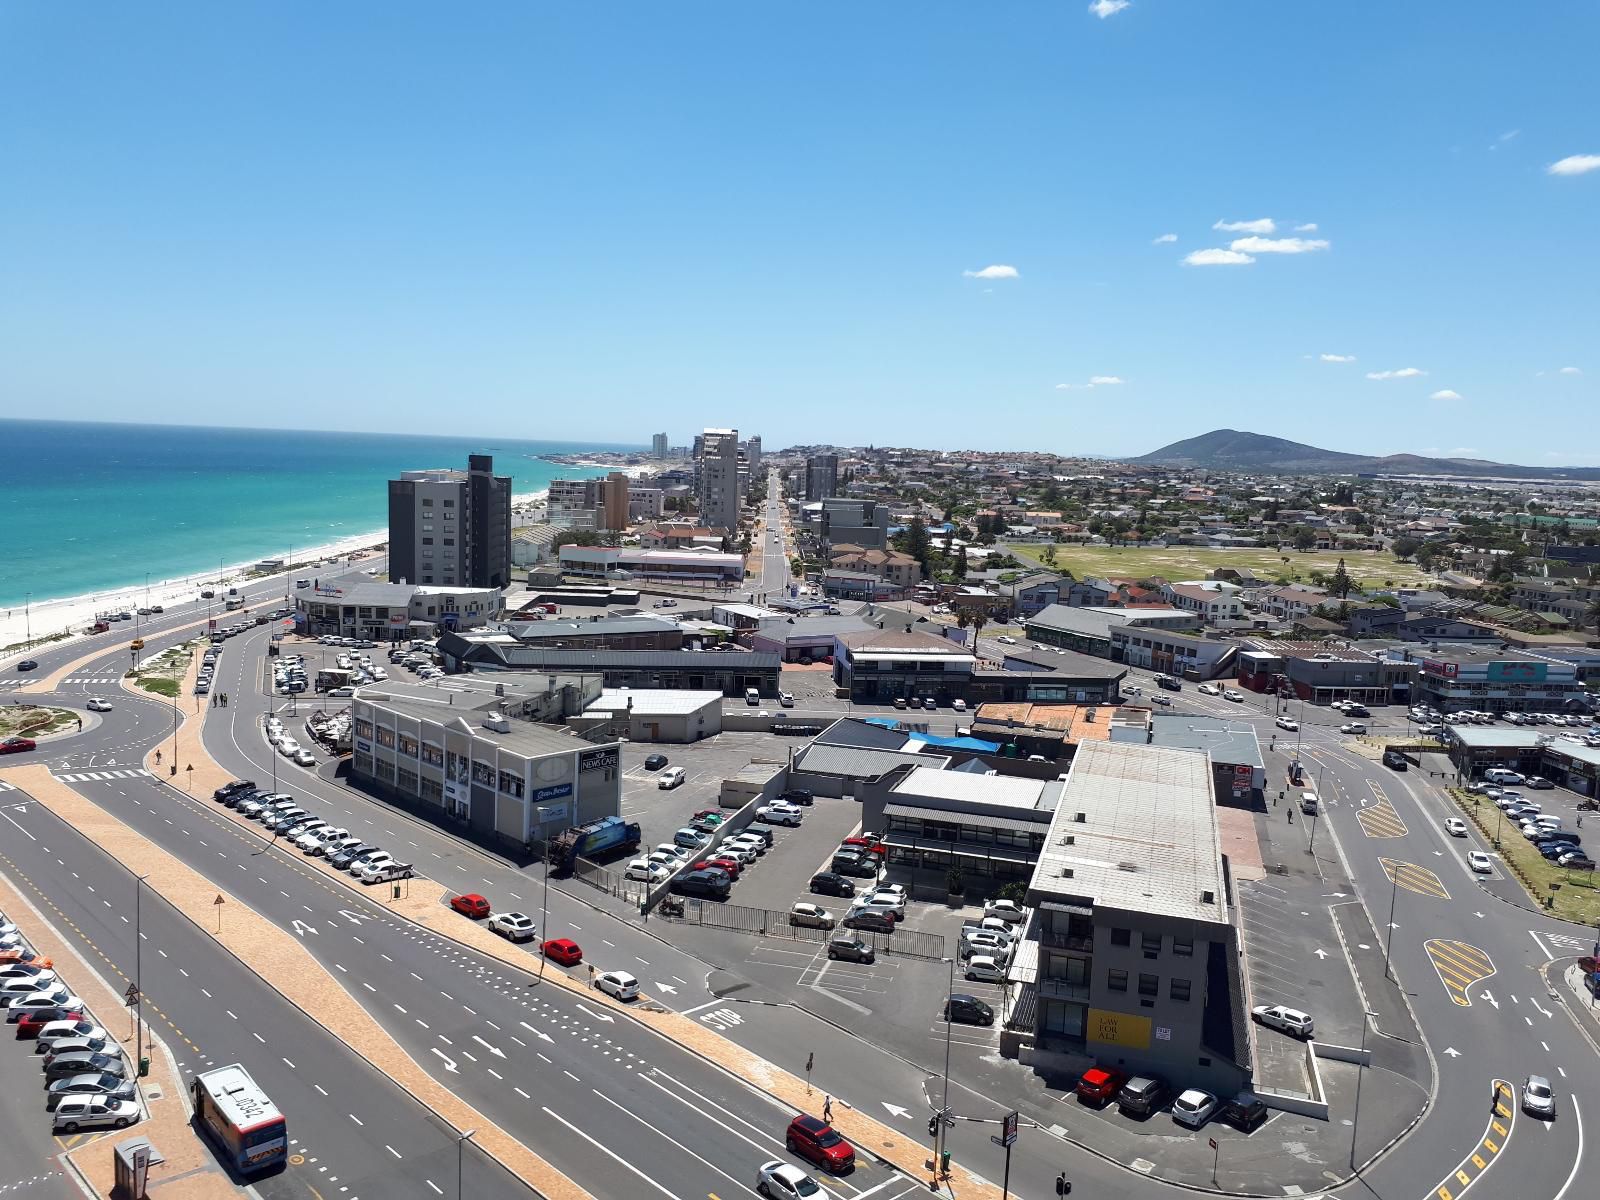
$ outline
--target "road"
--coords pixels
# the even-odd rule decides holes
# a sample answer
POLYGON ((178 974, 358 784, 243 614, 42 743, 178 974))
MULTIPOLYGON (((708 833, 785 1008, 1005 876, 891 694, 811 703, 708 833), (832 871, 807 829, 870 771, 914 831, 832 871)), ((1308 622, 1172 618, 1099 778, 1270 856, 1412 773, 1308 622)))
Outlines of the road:
POLYGON ((781 473, 775 468, 768 473, 767 499, 764 504, 763 514, 755 535, 760 544, 759 573, 749 584, 753 595, 773 599, 786 596, 791 579, 790 541, 786 535, 786 510, 783 502, 781 473))

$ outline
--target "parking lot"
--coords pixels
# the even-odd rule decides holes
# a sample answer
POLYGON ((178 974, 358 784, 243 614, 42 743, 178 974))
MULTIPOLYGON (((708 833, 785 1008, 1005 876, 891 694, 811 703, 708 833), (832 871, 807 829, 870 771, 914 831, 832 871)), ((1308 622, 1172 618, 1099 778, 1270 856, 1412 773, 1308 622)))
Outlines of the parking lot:
POLYGON ((731 778, 755 761, 770 762, 774 770, 782 764, 783 756, 775 752, 772 736, 759 733, 728 732, 691 744, 624 743, 621 750, 623 795, 621 813, 627 820, 640 822, 642 848, 670 840, 677 829, 689 823, 694 813, 702 809, 717 809, 723 778, 731 778), (661 770, 645 770, 644 760, 655 753, 666 756, 669 765, 685 769, 685 782, 674 789, 661 789, 656 782, 661 770))

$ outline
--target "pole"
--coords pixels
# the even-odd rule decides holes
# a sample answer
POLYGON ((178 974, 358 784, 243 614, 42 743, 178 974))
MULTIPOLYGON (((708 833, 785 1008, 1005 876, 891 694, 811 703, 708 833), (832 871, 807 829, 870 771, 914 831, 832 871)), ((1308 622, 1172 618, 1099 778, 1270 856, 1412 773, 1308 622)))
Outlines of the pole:
POLYGON ((944 1062, 943 1093, 934 1149, 934 1177, 938 1178, 941 1170, 947 1123, 952 1037, 953 1024, 949 995, 953 992, 955 959, 951 957, 945 959, 949 966, 949 988, 947 992, 946 1013, 946 1041, 944 1062))
POLYGON ((1390 978, 1390 950, 1394 927, 1395 908, 1397 897, 1397 886, 1398 870, 1391 867, 1390 870, 1392 887, 1391 892, 1391 904, 1385 942, 1385 971, 1386 979, 1390 978))
POLYGON ((1314 846, 1317 828, 1319 822, 1322 797, 1321 785, 1327 762, 1323 762, 1319 769, 1316 788, 1317 802, 1316 810, 1313 814, 1313 819, 1308 847, 1308 853, 1314 854, 1314 846))
POLYGON ((1003 1176, 1002 1195, 1001 1200, 1008 1200, 1009 1194, 1009 1174, 1011 1159, 1012 1147, 1008 1143, 1005 1148, 1005 1160, 1003 1176))
POLYGON ((135 948, 136 952, 134 985, 136 993, 135 1007, 136 1041, 135 1069, 138 1070, 143 1059, 142 1046, 143 1023, 142 1018, 142 894, 143 884, 149 875, 136 876, 136 939, 135 948))
MULTIPOLYGON (((1352 1120, 1351 1167, 1353 1173, 1358 1174, 1359 1170, 1356 1160, 1356 1141, 1359 1125, 1359 1110, 1362 1082, 1365 1070, 1365 1062, 1358 1063, 1357 1085, 1352 1120)), ((1376 1014, 1369 1010, 1364 1011, 1361 1047, 1363 1061, 1365 1056, 1369 1023, 1376 1014)))
POLYGON ((476 1131, 472 1129, 459 1134, 457 1140, 458 1149, 457 1164, 457 1185, 456 1194, 457 1200, 462 1200, 462 1163, 465 1143, 473 1137, 476 1131))

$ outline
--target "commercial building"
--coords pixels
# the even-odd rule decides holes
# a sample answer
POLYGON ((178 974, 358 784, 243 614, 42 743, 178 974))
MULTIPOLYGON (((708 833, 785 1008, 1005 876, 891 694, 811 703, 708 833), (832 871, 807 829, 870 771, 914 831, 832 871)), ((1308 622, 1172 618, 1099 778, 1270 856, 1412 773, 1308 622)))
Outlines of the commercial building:
POLYGON ((1232 674, 1238 646, 1234 643, 1166 629, 1131 624, 1110 629, 1111 654, 1112 660, 1193 680, 1205 680, 1232 674))
POLYGON ((1349 700, 1365 704, 1397 704, 1414 697, 1414 683, 1419 668, 1406 651, 1397 655, 1379 654, 1347 646, 1333 646, 1325 642, 1290 642, 1255 639, 1243 643, 1234 668, 1241 687, 1257 691, 1283 691, 1286 687, 1293 696, 1311 703, 1328 704, 1336 700, 1349 700))
POLYGON ((1116 705, 1120 701, 1122 680, 1127 676, 1127 668, 1118 663, 1071 651, 1040 651, 1028 646, 1007 647, 1000 671, 983 670, 974 677, 975 697, 981 699, 1116 705))
POLYGON ((1027 574, 1009 583, 998 584, 997 591, 1013 618, 1031 618, 1060 601, 1063 585, 1068 582, 1060 575, 1045 572, 1027 574))
POLYGON ((497 614, 503 602, 500 588, 451 587, 379 582, 360 574, 333 578, 317 578, 312 586, 295 592, 295 619, 297 631, 311 636, 334 635, 383 641, 398 641, 430 635, 437 631, 480 627, 497 614))
POLYGON ((1513 728, 1447 724, 1442 736, 1450 757, 1464 780, 1480 779, 1489 767, 1507 767, 1529 775, 1539 775, 1582 796, 1600 796, 1600 749, 1540 732, 1537 727, 1513 728))
POLYGON ((1572 661, 1513 650, 1456 647, 1449 649, 1431 649, 1414 653, 1420 667, 1414 683, 1414 697, 1446 713, 1464 709, 1494 712, 1586 710, 1584 686, 1580 683, 1577 665, 1572 661))
POLYGON ((1090 605, 1080 606, 1057 603, 1047 607, 1025 621, 1025 629, 1028 640, 1062 647, 1099 657, 1112 658, 1111 630, 1128 627, 1185 631, 1200 629, 1201 621, 1198 615, 1169 607, 1145 607, 1129 609, 1090 605))
POLYGON ((533 619, 497 621, 486 632, 501 633, 524 645, 539 645, 554 649, 675 650, 684 646, 684 630, 677 620, 652 612, 638 613, 599 613, 568 619, 533 619))
POLYGON ((936 698, 941 705, 968 695, 978 659, 969 649, 947 639, 924 633, 874 629, 834 636, 834 681, 837 686, 847 689, 854 702, 888 703, 897 698, 936 698))
POLYGON ((696 473, 697 500, 701 522, 705 525, 728 530, 737 530, 741 505, 741 494, 739 482, 739 441, 737 431, 732 429, 707 429, 697 438, 696 473))
POLYGON ((492 455, 470 455, 467 472, 447 469, 408 471, 388 483, 389 531, 389 574, 392 579, 432 585, 493 588, 506 587, 511 579, 511 477, 493 475, 492 455))
POLYGON ((536 723, 535 716, 565 714, 576 705, 600 698, 598 677, 499 676, 492 679, 454 678, 442 685, 391 683, 362 687, 351 702, 353 780, 441 825, 462 824, 482 837, 522 849, 575 824, 620 812, 621 795, 620 744, 614 740, 592 743, 562 728, 536 723))
MULTIPOLYGON (((1250 723, 1196 714, 1149 712, 1143 722, 1121 722, 1111 731, 1110 740, 1170 748, 1206 751, 1211 763, 1214 794, 1219 802, 1230 800, 1254 802, 1266 786, 1266 769, 1256 730, 1250 723)), ((1146 710, 1125 708, 1123 714, 1140 713, 1146 710)))
POLYGON ((1029 882, 1027 902, 1034 910, 1012 965, 1013 977, 1021 984, 1001 1046, 1041 1070, 1076 1069, 1086 1058, 1128 1072, 1154 1072, 1176 1089, 1197 1086, 1224 1096, 1238 1092, 1250 1080, 1248 1019, 1239 967, 1239 944, 1215 814, 1210 764, 1204 751, 1105 741, 1081 744, 1029 882))
POLYGON ((1063 785, 1059 782, 942 769, 937 766, 914 766, 886 791, 875 791, 862 796, 863 828, 882 829, 890 866, 942 883, 953 866, 987 895, 1008 881, 1029 879, 1045 843, 1063 785))
POLYGON ((669 451, 669 441, 667 433, 657 433, 652 436, 652 456, 657 459, 664 459, 668 457, 669 451))
POLYGON ((723 692, 717 691, 608 689, 585 710, 582 718, 573 722, 575 728, 590 726, 633 742, 685 744, 721 733, 723 692))
POLYGON ((810 455, 806 460, 805 473, 805 501, 818 501, 835 496, 838 489, 838 456, 831 454, 810 455))
POLYGON ((541 645, 521 643, 509 635, 476 633, 465 636, 447 633, 439 638, 438 647, 451 671, 466 666, 475 672, 529 671, 553 674, 592 674, 600 676, 605 688, 713 690, 729 696, 739 696, 752 686, 764 697, 776 697, 782 660, 775 653, 734 650, 720 651, 651 651, 554 649, 541 645))
POLYGON ((883 550, 887 548, 890 514, 887 504, 880 501, 838 498, 834 497, 803 505, 801 512, 803 527, 821 542, 825 550, 846 545, 866 550, 883 550))
POLYGON ((566 545, 559 549, 559 569, 565 575, 595 578, 617 577, 651 581, 719 586, 737 584, 744 579, 745 561, 742 555, 725 553, 705 548, 665 551, 609 547, 590 547, 566 545))

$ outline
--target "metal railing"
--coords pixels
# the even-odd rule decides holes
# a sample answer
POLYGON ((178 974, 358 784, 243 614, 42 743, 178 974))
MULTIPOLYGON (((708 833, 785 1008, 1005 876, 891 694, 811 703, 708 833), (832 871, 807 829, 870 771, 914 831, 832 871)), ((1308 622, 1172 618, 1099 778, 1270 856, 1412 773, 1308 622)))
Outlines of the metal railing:
POLYGON ((880 954, 936 960, 945 957, 945 936, 920 931, 898 930, 892 934, 855 930, 830 930, 791 924, 789 912, 684 898, 682 916, 671 915, 658 908, 654 915, 671 921, 768 937, 775 937, 820 944, 826 943, 836 932, 848 932, 857 936, 880 954))

